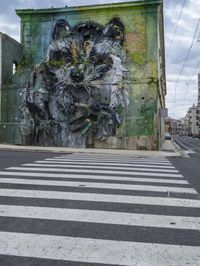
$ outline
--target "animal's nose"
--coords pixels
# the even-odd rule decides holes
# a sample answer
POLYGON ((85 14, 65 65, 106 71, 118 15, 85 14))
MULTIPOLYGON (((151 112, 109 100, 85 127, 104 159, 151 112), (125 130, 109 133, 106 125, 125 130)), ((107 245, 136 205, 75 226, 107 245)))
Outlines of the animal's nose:
POLYGON ((78 68, 73 68, 72 70, 71 68, 70 76, 73 81, 78 82, 82 82, 84 78, 84 74, 83 71, 78 68))

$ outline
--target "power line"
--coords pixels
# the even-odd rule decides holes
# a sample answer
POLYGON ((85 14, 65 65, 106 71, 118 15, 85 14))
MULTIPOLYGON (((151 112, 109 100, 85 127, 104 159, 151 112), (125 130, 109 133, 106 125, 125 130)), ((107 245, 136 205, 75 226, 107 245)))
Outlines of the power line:
POLYGON ((185 55, 188 49, 186 49, 174 59, 173 62, 174 63, 180 58, 184 55, 185 55))
POLYGON ((185 84, 187 85, 186 89, 183 102, 181 112, 185 104, 185 101, 189 86, 192 80, 196 73, 196 72, 198 69, 200 65, 200 61, 199 61, 196 67, 190 80, 188 80, 190 81, 185 84))
MULTIPOLYGON (((176 81, 174 80, 166 80, 167 83, 176 83, 176 81)), ((178 83, 184 83, 184 81, 178 81, 178 83)), ((186 84, 187 86, 187 81, 186 84)))
POLYGON ((186 0, 184 0, 182 4, 182 6, 180 14, 176 23, 175 29, 174 30, 170 43, 167 53, 166 58, 168 58, 169 53, 174 40, 175 35, 178 27, 179 22, 181 18, 183 11, 184 8, 186 3, 186 0))
MULTIPOLYGON (((172 62, 172 63, 176 63, 176 61, 184 55, 185 55, 188 49, 185 49, 182 53, 177 56, 172 62)), ((195 42, 195 43, 200 42, 200 38, 199 40, 200 36, 200 32, 199 35, 199 36, 195 42)))
POLYGON ((197 42, 200 42, 200 31, 199 29, 199 34, 197 40, 197 42))
POLYGON ((186 63, 188 59, 192 48, 194 44, 196 34, 199 26, 200 21, 200 17, 198 20, 198 21, 193 37, 192 41, 187 54, 183 64, 180 71, 175 84, 175 89, 174 100, 174 104, 176 100, 176 91, 178 82, 180 77, 182 73, 186 63))

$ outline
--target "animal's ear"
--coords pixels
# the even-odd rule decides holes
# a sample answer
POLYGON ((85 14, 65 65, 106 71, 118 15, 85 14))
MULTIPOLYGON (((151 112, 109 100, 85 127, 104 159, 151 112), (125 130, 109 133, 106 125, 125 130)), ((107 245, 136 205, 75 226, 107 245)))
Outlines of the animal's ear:
POLYGON ((125 29, 123 24, 120 19, 121 18, 116 17, 112 19, 107 23, 109 24, 106 24, 104 32, 104 36, 108 38, 113 40, 114 41, 119 41, 119 42, 122 46, 124 42, 124 37, 125 29))
POLYGON ((71 33, 71 29, 69 24, 63 19, 61 19, 57 21, 54 28, 53 32, 52 37, 53 40, 57 40, 61 38, 64 38, 70 35, 71 33))

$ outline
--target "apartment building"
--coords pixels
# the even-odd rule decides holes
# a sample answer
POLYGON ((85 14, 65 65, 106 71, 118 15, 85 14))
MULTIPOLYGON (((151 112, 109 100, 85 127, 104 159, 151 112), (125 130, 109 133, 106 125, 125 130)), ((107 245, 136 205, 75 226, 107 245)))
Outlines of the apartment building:
POLYGON ((198 136, 199 134, 199 109, 198 105, 194 105, 188 109, 185 119, 185 124, 186 132, 188 136, 198 136))

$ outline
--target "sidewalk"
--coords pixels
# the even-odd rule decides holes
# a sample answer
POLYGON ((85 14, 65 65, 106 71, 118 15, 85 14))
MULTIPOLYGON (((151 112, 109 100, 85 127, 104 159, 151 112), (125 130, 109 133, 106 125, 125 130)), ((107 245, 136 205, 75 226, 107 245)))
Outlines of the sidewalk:
POLYGON ((174 142, 170 140, 165 140, 162 146, 162 147, 161 151, 157 151, 135 150, 130 150, 108 149, 95 149, 88 148, 86 149, 82 148, 78 148, 56 147, 51 147, 29 146, 24 146, 14 145, 4 144, 0 144, 0 150, 24 151, 40 152, 44 152, 65 153, 89 153, 100 154, 98 153, 105 154, 113 154, 133 156, 146 157, 186 157, 187 155, 174 142))

